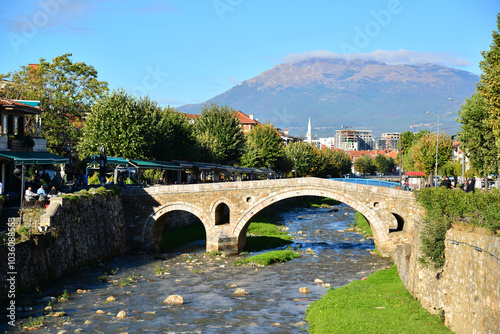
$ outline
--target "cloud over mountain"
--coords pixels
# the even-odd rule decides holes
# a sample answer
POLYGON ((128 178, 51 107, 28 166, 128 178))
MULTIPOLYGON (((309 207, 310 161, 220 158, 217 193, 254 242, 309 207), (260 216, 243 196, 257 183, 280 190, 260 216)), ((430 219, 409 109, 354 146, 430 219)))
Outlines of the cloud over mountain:
POLYGON ((336 53, 324 50, 310 51, 312 52, 307 51, 303 53, 297 53, 289 54, 282 58, 282 62, 287 63, 292 63, 309 59, 338 59, 351 60, 355 59, 366 60, 370 60, 384 63, 388 65, 397 65, 401 64, 410 65, 430 63, 444 66, 455 67, 464 67, 469 66, 473 63, 450 52, 420 52, 401 49, 396 51, 382 50, 378 50, 368 53, 360 53, 346 54, 336 53))

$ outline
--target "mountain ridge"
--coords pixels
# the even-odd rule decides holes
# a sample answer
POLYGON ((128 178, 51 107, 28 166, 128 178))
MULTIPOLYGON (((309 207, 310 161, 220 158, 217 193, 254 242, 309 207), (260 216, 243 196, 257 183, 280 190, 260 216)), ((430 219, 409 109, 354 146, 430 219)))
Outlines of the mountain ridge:
MULTIPOLYGON (((439 114, 457 110, 459 106, 450 102, 447 98, 452 98, 456 101, 462 101, 474 93, 479 76, 466 71, 434 64, 389 65, 382 62, 370 60, 321 59, 314 58, 274 66, 270 69, 233 87, 227 91, 201 104, 185 105, 178 108, 182 112, 199 113, 204 103, 215 103, 229 106, 273 123, 278 127, 297 129, 295 135, 304 135, 300 132, 307 124, 307 118, 311 117, 313 124, 340 129, 341 124, 371 129, 377 134, 384 132, 405 132, 413 122, 431 123, 435 120, 426 111, 439 114)), ((446 119, 443 123, 442 129, 452 128, 455 133, 458 122, 446 119)))

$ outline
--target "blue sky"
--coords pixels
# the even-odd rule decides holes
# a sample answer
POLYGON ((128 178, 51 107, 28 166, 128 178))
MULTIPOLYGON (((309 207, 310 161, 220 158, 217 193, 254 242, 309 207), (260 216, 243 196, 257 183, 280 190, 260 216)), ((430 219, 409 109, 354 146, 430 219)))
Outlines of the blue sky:
POLYGON ((179 106, 185 104, 203 102, 281 63, 316 56, 331 57, 344 56, 354 53, 390 63, 415 63, 432 62, 480 74, 479 63, 482 59, 481 52, 490 48, 492 30, 496 30, 496 16, 500 11, 500 0, 481 0, 471 1, 451 0, 433 1, 425 0, 341 1, 253 0, 141 1, 95 0, 0 0, 0 73, 7 73, 29 63, 37 63, 41 57, 48 60, 66 53, 72 53, 74 62, 84 62, 95 67, 99 73, 99 79, 108 82, 111 89, 123 88, 136 95, 148 95, 162 105, 179 106))

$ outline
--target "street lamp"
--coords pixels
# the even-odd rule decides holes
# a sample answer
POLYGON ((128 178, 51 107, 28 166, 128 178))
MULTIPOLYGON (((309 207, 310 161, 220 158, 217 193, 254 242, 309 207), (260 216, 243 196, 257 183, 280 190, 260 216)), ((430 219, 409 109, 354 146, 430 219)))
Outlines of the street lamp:
POLYGON ((436 141, 436 151, 435 162, 435 166, 434 185, 436 189, 437 187, 437 176, 438 158, 438 144, 439 126, 439 118, 442 116, 449 115, 452 113, 450 112, 443 114, 434 114, 427 111, 426 113, 433 115, 438 117, 437 122, 436 141))
MULTIPOLYGON (((460 147, 461 151, 462 149, 462 184, 466 183, 465 182, 465 151, 462 146, 461 144, 460 147)), ((461 105, 463 104, 459 102, 452 98, 449 98, 447 99, 453 102, 459 103, 461 105)))

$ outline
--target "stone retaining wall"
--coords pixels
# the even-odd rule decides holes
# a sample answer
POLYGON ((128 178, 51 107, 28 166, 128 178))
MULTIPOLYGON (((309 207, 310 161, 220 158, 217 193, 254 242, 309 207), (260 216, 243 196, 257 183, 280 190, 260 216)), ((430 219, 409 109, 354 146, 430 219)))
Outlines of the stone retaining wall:
POLYGON ((406 288, 415 298, 419 299, 423 307, 435 314, 443 310, 445 317, 445 324, 456 333, 470 333, 481 334, 500 333, 500 238, 476 233, 462 231, 452 228, 446 233, 446 261, 444 267, 440 270, 431 270, 420 267, 417 260, 421 255, 419 237, 414 237, 412 244, 399 245, 393 255, 401 278, 406 288))
MULTIPOLYGON (((129 235, 123 212, 123 208, 120 196, 104 195, 96 195, 82 198, 74 202, 62 197, 53 198, 41 221, 47 227, 47 232, 35 235, 29 240, 15 245, 15 261, 16 281, 18 288, 25 287, 32 287, 60 276, 79 267, 100 261, 104 259, 124 253, 129 250, 129 235)), ((8 268, 8 247, 3 245, 0 249, 0 299, 5 299, 8 289, 6 268, 8 268)))

